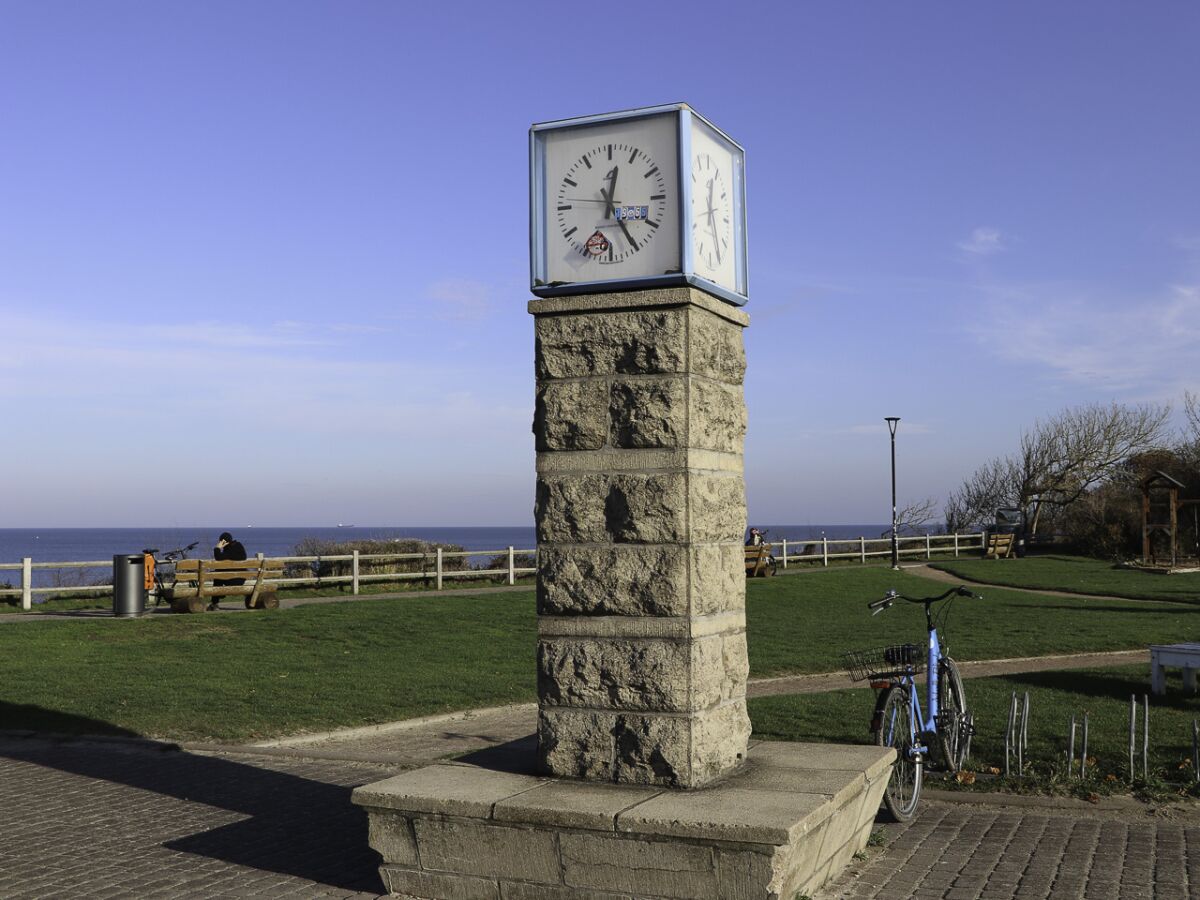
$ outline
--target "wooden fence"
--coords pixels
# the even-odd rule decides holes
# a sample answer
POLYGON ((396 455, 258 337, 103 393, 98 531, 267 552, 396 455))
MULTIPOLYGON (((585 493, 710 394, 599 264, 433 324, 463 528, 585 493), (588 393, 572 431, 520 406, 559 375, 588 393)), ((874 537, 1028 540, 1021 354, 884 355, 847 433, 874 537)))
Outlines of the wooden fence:
MULTIPOLYGON (((357 551, 344 555, 270 557, 293 567, 288 577, 268 582, 281 585, 307 585, 316 587, 350 584, 352 594, 358 595, 362 584, 372 582, 429 581, 440 591, 446 581, 504 577, 507 584, 514 585, 518 576, 536 574, 536 567, 517 567, 518 555, 536 556, 536 550, 515 549, 510 546, 502 550, 446 551, 440 548, 426 553, 361 554, 357 551), (507 567, 498 569, 450 568, 446 563, 457 558, 507 555, 507 567), (364 572, 373 564, 420 561, 420 569, 408 572, 364 572), (347 574, 320 574, 323 565, 349 563, 347 574), (315 567, 315 574, 295 576, 295 565, 315 567)), ((849 560, 865 564, 867 560, 891 555, 891 537, 876 539, 858 538, 849 539, 782 539, 770 542, 781 567, 819 564, 827 567, 831 560, 849 560)), ((35 562, 26 556, 20 563, 0 563, 0 572, 20 571, 20 586, 0 589, 0 597, 19 596, 23 610, 31 610, 34 595, 90 594, 105 590, 105 584, 34 587, 32 574, 34 570, 110 569, 112 560, 72 562, 35 562)), ((936 554, 957 556, 964 551, 981 551, 986 542, 986 532, 966 534, 909 536, 898 538, 900 558, 915 556, 930 559, 936 554)))

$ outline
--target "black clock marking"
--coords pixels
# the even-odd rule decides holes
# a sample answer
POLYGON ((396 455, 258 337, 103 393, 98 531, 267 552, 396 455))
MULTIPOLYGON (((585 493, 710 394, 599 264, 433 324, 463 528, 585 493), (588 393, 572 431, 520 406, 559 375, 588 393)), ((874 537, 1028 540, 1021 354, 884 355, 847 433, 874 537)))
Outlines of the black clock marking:
POLYGON ((564 178, 564 182, 572 187, 576 187, 577 183, 569 178, 564 178))

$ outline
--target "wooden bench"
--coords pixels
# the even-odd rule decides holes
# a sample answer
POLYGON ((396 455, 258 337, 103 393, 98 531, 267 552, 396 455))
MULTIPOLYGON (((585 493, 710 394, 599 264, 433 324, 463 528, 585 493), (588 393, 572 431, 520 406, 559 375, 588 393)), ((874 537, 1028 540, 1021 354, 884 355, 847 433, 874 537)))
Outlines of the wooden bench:
POLYGON ((1010 533, 988 534, 988 542, 984 554, 984 559, 993 558, 997 559, 1004 558, 1011 558, 1015 543, 1015 535, 1010 533))
POLYGON ((1200 643, 1183 643, 1171 645, 1150 645, 1151 663, 1151 692, 1157 695, 1166 694, 1166 667, 1176 667, 1182 669, 1183 683, 1186 693, 1195 694, 1197 685, 1196 672, 1200 665, 1200 643))
POLYGON ((771 576, 775 574, 775 568, 770 559, 770 544, 764 543, 760 545, 745 546, 745 561, 746 573, 747 577, 764 576, 771 576))
POLYGON ((279 606, 278 596, 274 585, 265 583, 270 579, 283 578, 283 562, 269 559, 252 559, 243 561, 182 560, 176 564, 174 585, 170 593, 172 611, 193 613, 204 611, 209 603, 217 601, 223 597, 244 596, 246 608, 273 609, 279 606), (226 584, 216 585, 215 581, 240 580, 245 583, 238 585, 226 584))

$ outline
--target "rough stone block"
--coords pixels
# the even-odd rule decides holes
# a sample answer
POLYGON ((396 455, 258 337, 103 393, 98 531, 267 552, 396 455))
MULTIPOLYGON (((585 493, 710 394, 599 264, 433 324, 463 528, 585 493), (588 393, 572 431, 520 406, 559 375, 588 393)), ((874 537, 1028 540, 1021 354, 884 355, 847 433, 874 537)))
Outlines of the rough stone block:
POLYGON ((620 783, 686 787, 693 786, 689 757, 692 724, 690 717, 674 717, 630 714, 618 717, 614 731, 616 754, 613 773, 614 780, 620 783))
POLYGON ((607 384, 602 381, 543 383, 537 389, 534 424, 535 443, 538 452, 594 450, 604 447, 608 439, 609 421, 606 405, 608 398, 607 384))
POLYGON ((418 898, 438 898, 442 900, 500 900, 499 886, 494 879, 432 873, 386 865, 380 867, 380 875, 389 893, 418 898))
POLYGON ((690 314, 690 373, 697 375, 706 375, 724 383, 738 385, 743 383, 746 364, 742 327, 703 310, 691 309, 690 314))
POLYGON ((680 643, 661 640, 641 640, 554 639, 538 641, 538 694, 542 704, 623 710, 686 711, 688 707, 688 654, 686 646, 680 643))
MULTIPOLYGON (((678 616, 688 614, 687 558, 684 549, 657 547, 623 546, 610 548, 542 547, 539 556, 541 576, 538 581, 538 611, 540 615, 678 616)), ((710 553, 705 556, 706 569, 717 570, 719 564, 707 562, 710 553)), ((723 581, 718 589, 729 594, 731 585, 723 581)), ((739 573, 742 593, 744 599, 744 574, 739 573)), ((701 551, 693 551, 694 560, 701 551)), ((735 546, 739 557, 742 549, 735 546)))
POLYGON ((538 379, 569 378, 616 374, 657 374, 683 371, 686 360, 686 311, 681 308, 644 311, 612 312, 556 316, 538 316, 535 322, 535 370, 538 379))
POLYGON ((686 385, 682 376, 649 380, 618 380, 612 384, 609 399, 609 412, 611 425, 610 442, 613 447, 625 449, 654 448, 674 448, 684 446, 688 435, 688 407, 686 385))
POLYGON ((605 781, 612 781, 615 755, 615 741, 616 715, 543 706, 539 712, 538 735, 538 767, 540 771, 559 776, 605 781))
POLYGON ((688 514, 685 477, 681 474, 660 473, 652 474, 630 474, 613 475, 604 501, 604 519, 609 539, 617 543, 675 543, 686 539, 686 526, 688 514))
POLYGON ((604 542, 609 540, 606 526, 604 500, 608 493, 609 477, 598 474, 580 475, 544 475, 538 478, 536 487, 535 512, 539 542, 557 543, 604 542))
POLYGON ((691 613, 698 616, 732 612, 744 612, 745 606, 746 580, 744 566, 744 549, 740 540, 734 543, 700 545, 690 549, 690 577, 691 613))
POLYGON ((739 766, 745 758, 751 726, 743 697, 710 709, 695 713, 692 717, 692 755, 690 763, 690 781, 688 786, 696 787, 708 784, 723 774, 739 766))
POLYGON ((622 473, 612 475, 594 474, 574 475, 544 474, 538 478, 535 513, 540 543, 676 543, 684 540, 687 516, 685 476, 677 473, 622 473))
POLYGON ((516 878, 532 882, 559 883, 560 873, 557 838, 553 831, 503 826, 493 823, 479 823, 468 820, 418 818, 414 824, 423 869, 497 878, 516 878))
POLYGON ((376 811, 368 814, 368 844, 379 853, 384 863, 406 866, 418 866, 417 848, 411 820, 396 814, 376 811))
POLYGON ((743 454, 747 423, 747 412, 741 387, 737 385, 727 385, 701 378, 691 378, 690 383, 687 420, 687 443, 689 447, 707 449, 738 454, 743 454))
POLYGON ((691 710, 702 710, 732 699, 744 698, 749 667, 745 632, 737 632, 723 635, 715 635, 692 641, 690 649, 690 672, 691 694, 688 705, 691 710))
POLYGON ((638 895, 693 900, 719 900, 720 895, 713 849, 708 847, 679 843, 662 843, 586 834, 564 834, 560 837, 564 881, 569 886, 621 892, 634 892, 638 895))
POLYGON ((746 509, 744 479, 739 475, 693 472, 689 476, 688 502, 690 509, 690 540, 696 543, 740 543, 744 537, 746 526, 746 509))

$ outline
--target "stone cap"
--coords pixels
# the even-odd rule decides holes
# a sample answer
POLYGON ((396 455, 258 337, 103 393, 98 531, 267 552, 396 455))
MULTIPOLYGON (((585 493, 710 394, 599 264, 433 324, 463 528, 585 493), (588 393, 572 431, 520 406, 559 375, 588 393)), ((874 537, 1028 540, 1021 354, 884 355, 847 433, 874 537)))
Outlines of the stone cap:
POLYGON ((351 798, 357 805, 417 813, 431 813, 534 825, 545 825, 641 835, 696 838, 781 846, 817 828, 850 798, 887 773, 896 753, 890 748, 809 743, 758 742, 750 748, 745 767, 713 786, 691 791, 586 782, 499 771, 464 762, 436 764, 355 789, 351 798))
POLYGON ((693 305, 706 310, 737 325, 748 327, 750 316, 738 308, 694 287, 672 287, 632 291, 573 295, 532 300, 528 302, 528 312, 534 316, 545 315, 577 314, 633 310, 693 305))

